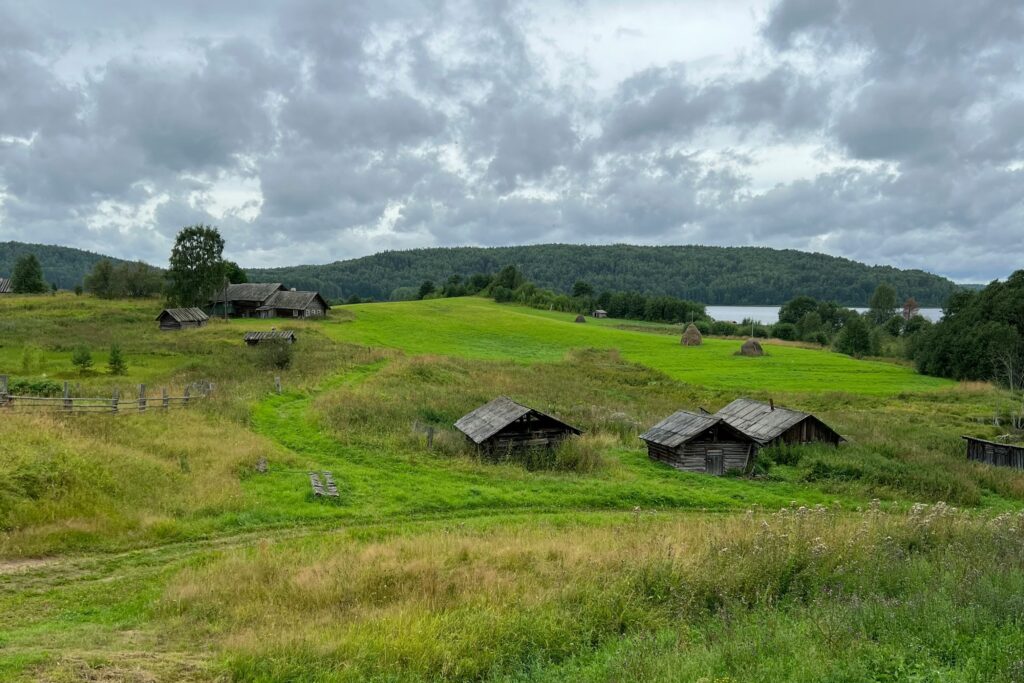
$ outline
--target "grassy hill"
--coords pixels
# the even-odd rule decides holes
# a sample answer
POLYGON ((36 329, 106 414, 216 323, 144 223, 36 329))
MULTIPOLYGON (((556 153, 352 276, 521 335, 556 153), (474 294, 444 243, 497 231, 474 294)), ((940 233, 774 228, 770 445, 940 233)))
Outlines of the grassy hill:
POLYGON ((0 373, 37 383, 68 380, 79 395, 131 397, 140 382, 151 391, 209 379, 215 392, 186 411, 64 417, 58 414, 0 412, 0 680, 596 681, 623 680, 1013 680, 1024 635, 1019 618, 1024 580, 1024 473, 989 468, 964 460, 959 434, 995 435, 991 412, 1010 395, 992 387, 923 377, 900 365, 769 342, 765 358, 736 357, 739 340, 709 338, 702 347, 683 348, 671 327, 588 321, 471 298, 337 307, 325 321, 214 320, 203 329, 161 334, 153 321, 158 303, 61 296, 0 298, 0 373), (815 411, 851 441, 846 446, 769 452, 759 478, 710 477, 677 471, 648 459, 636 434, 678 408, 717 408, 742 394, 815 411), (457 417, 501 393, 562 417, 585 431, 546 467, 481 461, 450 426, 457 417), (285 325, 299 335, 291 368, 273 369, 265 354, 240 342, 243 331, 285 325), (308 472, 331 470, 342 495, 330 503, 311 497, 308 472), (109 376, 102 363, 112 343, 120 344, 129 362, 128 376, 109 376), (73 348, 90 346, 98 369, 82 376, 69 362, 73 348))
POLYGON ((921 305, 940 307, 957 287, 950 280, 918 270, 902 270, 887 266, 870 266, 847 259, 815 253, 757 247, 656 246, 611 245, 603 246, 553 244, 486 248, 469 247, 420 249, 379 254, 331 264, 248 270, 250 279, 288 282, 292 286, 318 289, 335 299, 356 295, 381 300, 394 299, 398 288, 418 288, 425 279, 443 284, 453 273, 465 277, 482 272, 494 272, 511 263, 520 267, 531 282, 566 293, 578 279, 588 282, 598 291, 635 291, 651 294, 665 294, 717 305, 777 305, 801 294, 850 306, 865 306, 877 285, 885 281, 895 287, 901 299, 913 295, 921 305))
POLYGON ((0 242, 0 276, 9 277, 18 258, 25 254, 32 253, 39 259, 45 281, 63 289, 71 289, 76 285, 82 284, 84 278, 99 260, 107 258, 116 265, 124 261, 88 251, 67 247, 17 242, 0 242))

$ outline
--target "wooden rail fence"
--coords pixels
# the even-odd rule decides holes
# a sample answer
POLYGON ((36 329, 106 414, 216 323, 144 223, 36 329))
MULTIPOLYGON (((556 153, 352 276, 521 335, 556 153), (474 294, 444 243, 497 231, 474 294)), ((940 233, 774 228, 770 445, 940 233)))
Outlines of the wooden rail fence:
POLYGON ((144 384, 138 385, 137 397, 133 399, 121 398, 119 389, 115 389, 110 398, 100 397, 72 397, 69 383, 65 381, 62 397, 45 397, 13 395, 9 393, 8 376, 0 375, 0 409, 16 412, 29 412, 121 414, 188 407, 196 397, 191 396, 191 389, 187 386, 181 396, 171 396, 166 388, 162 388, 159 395, 150 397, 144 384))

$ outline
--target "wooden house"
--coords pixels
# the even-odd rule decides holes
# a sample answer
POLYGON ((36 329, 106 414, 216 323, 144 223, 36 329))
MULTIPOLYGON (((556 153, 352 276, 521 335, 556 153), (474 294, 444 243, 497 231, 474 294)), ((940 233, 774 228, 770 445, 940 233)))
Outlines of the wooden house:
POLYGON ((264 304, 256 309, 257 316, 262 318, 285 317, 300 318, 323 317, 330 308, 327 302, 318 292, 308 291, 298 291, 292 289, 275 291, 264 304))
POLYGON ((566 438, 581 434, 580 430, 553 417, 518 403, 504 396, 500 396, 459 419, 454 426, 479 448, 489 454, 500 455, 525 448, 553 448, 566 438))
POLYGON ((990 441, 968 436, 962 436, 966 443, 967 455, 968 460, 980 462, 990 465, 1024 469, 1024 444, 1009 444, 990 441))
POLYGON ((753 463, 759 444, 748 436, 731 426, 720 416, 678 411, 652 427, 639 437, 647 444, 649 457, 685 471, 721 475, 730 470, 748 471, 753 463))
POLYGON ((231 317, 260 317, 256 310, 263 306, 275 293, 286 289, 282 283, 243 283, 241 284, 231 284, 217 292, 211 304, 211 313, 218 315, 226 314, 231 317))
POLYGON ((714 414, 762 446, 784 444, 826 443, 836 445, 845 440, 838 433, 812 414, 776 406, 771 402, 767 403, 740 397, 714 414))
POLYGON ((271 342, 282 341, 289 344, 294 344, 297 338, 294 332, 290 331, 283 331, 272 330, 268 331, 256 331, 244 333, 244 342, 250 346, 255 346, 265 342, 271 342))
POLYGON ((160 331, 173 331, 190 328, 196 328, 205 326, 209 322, 209 317, 205 312, 198 308, 191 307, 189 308, 172 308, 164 309, 156 318, 160 331))
POLYGON ((593 311, 592 317, 597 318, 607 318, 608 316, 607 311, 600 309, 598 309, 593 311))
POLYGON ((6 278, 0 277, 0 294, 10 294, 14 292, 12 287, 11 280, 6 278))

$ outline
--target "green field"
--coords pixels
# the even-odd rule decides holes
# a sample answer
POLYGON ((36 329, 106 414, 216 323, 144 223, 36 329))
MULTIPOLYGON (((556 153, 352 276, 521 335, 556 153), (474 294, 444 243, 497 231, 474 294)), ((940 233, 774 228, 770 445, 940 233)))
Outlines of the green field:
POLYGON ((708 339, 700 348, 682 348, 671 328, 593 321, 470 298, 340 307, 326 321, 215 321, 201 330, 161 334, 153 321, 160 303, 59 296, 0 298, 0 373, 20 379, 70 381, 80 395, 131 394, 136 385, 179 388, 200 379, 214 382, 214 393, 188 410, 105 417, 0 413, 0 680, 403 680, 1013 681, 1020 675, 1024 627, 1024 475, 965 462, 960 434, 996 435, 992 419, 1012 398, 989 385, 964 385, 922 376, 897 363, 857 360, 822 350, 768 343, 763 359, 735 356, 740 339, 708 339), (648 459, 636 435, 679 408, 717 408, 743 394, 815 411, 851 441, 839 449, 813 448, 769 454, 760 476, 715 478, 679 472, 648 459), (543 466, 481 462, 452 428, 458 416, 501 393, 558 415, 585 432, 543 466), (240 342, 245 329, 294 328, 300 336, 292 366, 281 372, 240 342), (306 473, 331 470, 342 495, 329 503, 312 498, 306 473), (106 351, 116 341, 129 357, 127 377, 105 374, 106 351), (81 376, 70 364, 71 350, 83 344, 94 350, 95 371, 81 376), (269 461, 269 473, 254 470, 261 457, 269 461))

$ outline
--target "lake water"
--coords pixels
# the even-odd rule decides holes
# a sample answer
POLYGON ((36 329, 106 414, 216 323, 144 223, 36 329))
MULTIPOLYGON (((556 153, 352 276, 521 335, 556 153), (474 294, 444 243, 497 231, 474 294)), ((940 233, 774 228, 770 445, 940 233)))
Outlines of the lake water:
MULTIPOLYGON (((714 319, 738 322, 748 318, 763 324, 773 324, 777 322, 780 306, 706 306, 707 313, 714 319)), ((931 321, 936 322, 942 317, 942 311, 938 308, 921 308, 919 314, 931 321)), ((867 308, 853 308, 859 312, 865 312, 867 308)))

